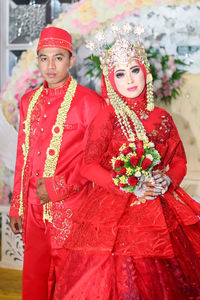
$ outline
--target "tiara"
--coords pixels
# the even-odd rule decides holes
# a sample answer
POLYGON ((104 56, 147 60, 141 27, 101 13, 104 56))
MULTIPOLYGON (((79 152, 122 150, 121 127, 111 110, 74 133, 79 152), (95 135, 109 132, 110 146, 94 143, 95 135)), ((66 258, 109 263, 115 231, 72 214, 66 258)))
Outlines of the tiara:
POLYGON ((147 69, 149 68, 149 64, 145 50, 141 42, 141 37, 144 33, 144 27, 141 25, 137 25, 133 27, 130 23, 125 23, 120 28, 117 24, 113 23, 110 26, 110 30, 113 34, 115 41, 113 44, 109 44, 107 40, 108 40, 106 33, 102 30, 97 31, 94 37, 96 40, 91 40, 86 43, 86 47, 90 49, 91 51, 99 56, 102 70, 110 69, 117 64, 126 64, 135 59, 139 60, 144 64, 147 69))

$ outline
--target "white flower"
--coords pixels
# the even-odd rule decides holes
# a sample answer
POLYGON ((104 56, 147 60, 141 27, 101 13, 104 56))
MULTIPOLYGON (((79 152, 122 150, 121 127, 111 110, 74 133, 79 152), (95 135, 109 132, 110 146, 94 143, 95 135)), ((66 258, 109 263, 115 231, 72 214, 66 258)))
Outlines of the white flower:
POLYGON ((111 26, 111 29, 113 33, 117 34, 119 31, 120 30, 118 25, 114 23, 113 23, 109 26, 111 26))
POLYGON ((86 48, 90 49, 92 52, 96 47, 96 43, 93 41, 88 41, 86 44, 86 48))
POLYGON ((153 156, 151 154, 147 154, 146 157, 147 158, 151 160, 152 161, 153 160, 153 156))
POLYGON ((100 42, 105 41, 105 35, 103 31, 104 30, 100 30, 96 33, 95 38, 100 42))
POLYGON ((152 148, 156 145, 152 142, 149 142, 148 144, 150 148, 152 148))
POLYGON ((157 90, 160 88, 161 88, 162 84, 162 81, 160 80, 155 80, 153 84, 154 89, 157 90))
POLYGON ((138 35, 140 35, 144 33, 144 26, 142 25, 136 25, 134 28, 134 33, 138 35))
POLYGON ((124 33, 129 34, 132 29, 131 25, 129 23, 125 23, 122 25, 122 29, 124 33))
POLYGON ((141 177, 141 173, 142 172, 138 171, 135 173, 135 177, 141 177))

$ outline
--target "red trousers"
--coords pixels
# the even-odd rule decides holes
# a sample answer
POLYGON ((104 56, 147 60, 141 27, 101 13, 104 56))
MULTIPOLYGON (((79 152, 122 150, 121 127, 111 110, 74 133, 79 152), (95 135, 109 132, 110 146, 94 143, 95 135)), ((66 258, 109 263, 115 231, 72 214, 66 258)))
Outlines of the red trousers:
POLYGON ((66 250, 62 249, 51 249, 50 238, 48 232, 48 223, 44 224, 42 215, 43 213, 43 209, 42 205, 29 204, 28 209, 28 213, 26 225, 26 239, 24 253, 23 279, 22 296, 22 300, 52 300, 56 281, 59 276, 60 270, 63 264, 63 262, 66 257, 66 250))

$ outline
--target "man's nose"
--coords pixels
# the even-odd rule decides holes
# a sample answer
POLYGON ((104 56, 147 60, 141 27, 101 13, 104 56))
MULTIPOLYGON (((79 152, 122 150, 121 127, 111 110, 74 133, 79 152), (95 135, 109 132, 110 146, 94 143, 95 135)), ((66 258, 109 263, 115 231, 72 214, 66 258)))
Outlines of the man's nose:
POLYGON ((55 67, 55 63, 54 59, 50 59, 49 62, 49 67, 48 65, 49 69, 54 69, 55 67))

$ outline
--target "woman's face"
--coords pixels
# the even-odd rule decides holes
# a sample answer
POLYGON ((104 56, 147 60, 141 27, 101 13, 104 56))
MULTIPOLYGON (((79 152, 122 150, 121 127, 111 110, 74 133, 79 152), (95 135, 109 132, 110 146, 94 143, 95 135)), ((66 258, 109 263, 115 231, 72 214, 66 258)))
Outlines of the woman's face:
POLYGON ((145 86, 145 81, 144 74, 142 70, 136 60, 133 60, 130 64, 126 65, 122 64, 118 64, 115 68, 114 73, 114 81, 117 88, 117 89, 121 95, 126 97, 129 98, 134 98, 139 96, 143 90, 145 86))

